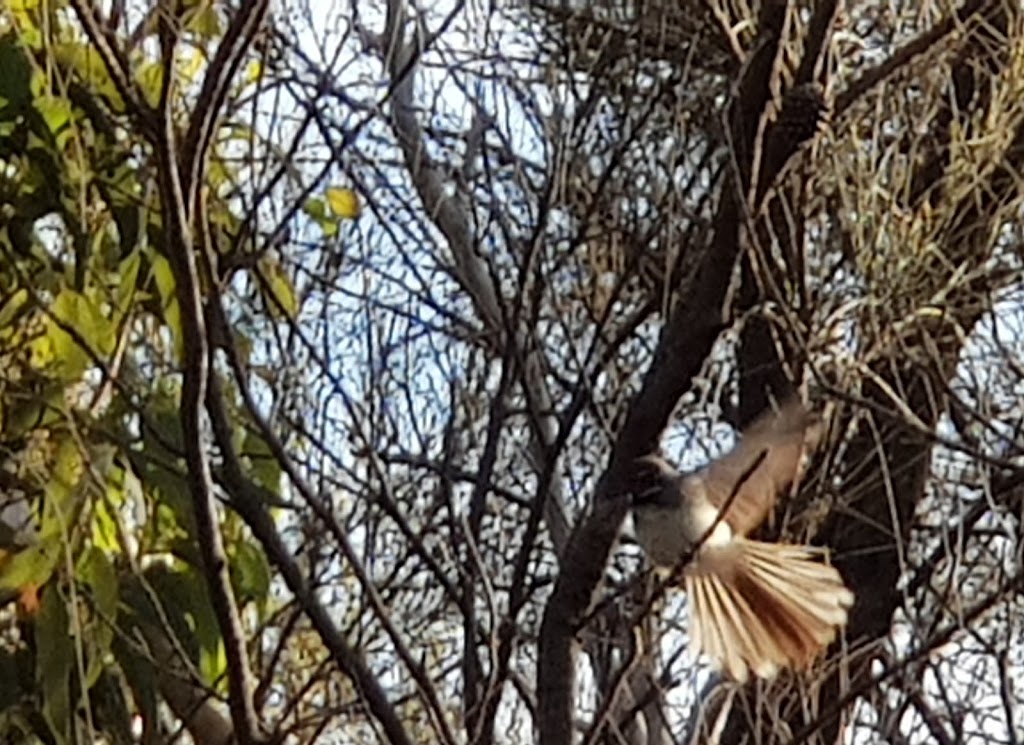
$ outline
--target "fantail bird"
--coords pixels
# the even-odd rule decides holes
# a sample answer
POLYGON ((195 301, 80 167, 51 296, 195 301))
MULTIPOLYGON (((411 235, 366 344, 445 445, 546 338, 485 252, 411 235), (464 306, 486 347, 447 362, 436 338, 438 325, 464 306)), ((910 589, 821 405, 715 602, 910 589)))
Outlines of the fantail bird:
POLYGON ((658 567, 676 568, 689 556, 689 562, 682 570, 689 601, 691 649, 704 652, 736 681, 746 681, 749 670, 762 679, 771 677, 784 667, 806 668, 834 639, 855 599, 834 567, 819 560, 825 552, 815 547, 752 540, 746 536, 763 522, 779 496, 799 479, 807 452, 816 447, 821 436, 821 424, 794 398, 777 410, 761 416, 743 434, 734 450, 697 471, 682 475, 656 454, 638 459, 632 492, 635 533, 649 560, 658 567))

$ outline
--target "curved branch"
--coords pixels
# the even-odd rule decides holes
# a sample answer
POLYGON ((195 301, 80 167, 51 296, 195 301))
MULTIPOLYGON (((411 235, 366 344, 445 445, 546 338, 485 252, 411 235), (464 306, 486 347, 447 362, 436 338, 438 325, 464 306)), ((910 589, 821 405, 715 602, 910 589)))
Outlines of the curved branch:
POLYGON ((254 689, 240 616, 230 581, 228 562, 219 528, 208 453, 203 433, 202 414, 208 379, 208 340, 203 313, 204 302, 191 223, 191 213, 185 202, 178 167, 170 112, 166 110, 164 132, 158 147, 161 198, 165 228, 165 240, 174 274, 181 313, 185 357, 181 398, 181 419, 188 483, 192 498, 201 555, 212 603, 224 641, 231 692, 230 698, 232 717, 239 742, 245 745, 259 741, 257 719, 251 695, 254 689))

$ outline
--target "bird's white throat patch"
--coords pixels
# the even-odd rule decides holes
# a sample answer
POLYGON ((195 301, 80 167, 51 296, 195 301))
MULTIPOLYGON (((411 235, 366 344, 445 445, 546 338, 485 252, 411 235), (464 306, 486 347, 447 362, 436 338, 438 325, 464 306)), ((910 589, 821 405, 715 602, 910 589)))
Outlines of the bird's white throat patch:
POLYGON ((699 475, 691 474, 683 479, 682 490, 684 503, 682 512, 687 515, 686 526, 687 530, 686 539, 691 546, 703 541, 703 545, 716 546, 729 543, 733 537, 733 531, 724 519, 719 518, 720 510, 708 498, 704 479, 699 475))
POLYGON ((706 500, 701 500, 693 508, 692 526, 695 533, 690 537, 692 542, 695 543, 703 539, 703 545, 714 546, 720 546, 730 543, 734 537, 731 529, 724 519, 719 519, 719 509, 706 500))

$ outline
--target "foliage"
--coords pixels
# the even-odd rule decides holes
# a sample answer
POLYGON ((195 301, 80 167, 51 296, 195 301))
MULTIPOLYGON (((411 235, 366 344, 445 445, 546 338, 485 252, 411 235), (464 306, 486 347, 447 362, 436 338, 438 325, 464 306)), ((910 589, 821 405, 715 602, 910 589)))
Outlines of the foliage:
MULTIPOLYGON (((9 590, 42 587, 39 608, 23 608, 22 643, 5 648, 3 665, 18 674, 5 677, 4 741, 17 741, 14 732, 30 732, 47 742, 92 742, 103 731, 112 742, 131 742, 130 716, 106 722, 106 710, 127 712, 137 707, 128 694, 149 654, 126 630, 135 623, 171 624, 180 643, 194 648, 193 662, 205 685, 224 689, 225 658, 217 622, 206 594, 178 421, 182 328, 150 141, 127 112, 127 104, 94 44, 68 17, 69 5, 26 3, 6 10, 0 47, 3 83, 0 92, 0 201, 3 205, 0 345, 5 373, 0 395, 6 502, 31 504, 36 528, 27 548, 13 550, 0 571, 0 585, 9 590), (157 618, 146 603, 162 606, 157 618), (152 586, 140 595, 138 582, 152 586)), ((238 597, 257 624, 272 612, 268 560, 237 521, 227 521, 224 534, 238 597)), ((220 141, 207 179, 213 229, 239 224, 228 190, 237 170, 227 158, 235 133, 220 141)), ((183 86, 171 109, 186 112, 188 81, 204 47, 211 47, 223 36, 218 23, 194 21, 183 33, 191 48, 176 61, 183 86)), ((129 60, 140 96, 152 105, 160 99, 163 66, 139 47, 129 60)), ((268 451, 232 392, 227 393, 244 454, 268 451)), ((297 313, 298 300, 287 277, 277 272, 256 294, 297 313)), ((233 270, 256 279, 257 266, 232 268, 244 253, 225 244, 220 259, 225 283, 233 270)), ((280 491, 280 470, 262 465, 249 475, 272 495, 280 491)), ((147 726, 159 723, 150 683, 147 726)))

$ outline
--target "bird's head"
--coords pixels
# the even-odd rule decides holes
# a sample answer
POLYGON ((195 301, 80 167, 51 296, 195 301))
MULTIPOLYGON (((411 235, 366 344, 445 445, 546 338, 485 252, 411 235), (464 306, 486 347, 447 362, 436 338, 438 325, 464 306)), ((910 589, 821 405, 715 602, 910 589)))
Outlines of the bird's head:
POLYGON ((635 459, 631 473, 629 493, 632 499, 633 506, 657 506, 663 502, 672 503, 671 493, 664 488, 679 476, 678 472, 666 461, 658 455, 653 453, 635 459))

